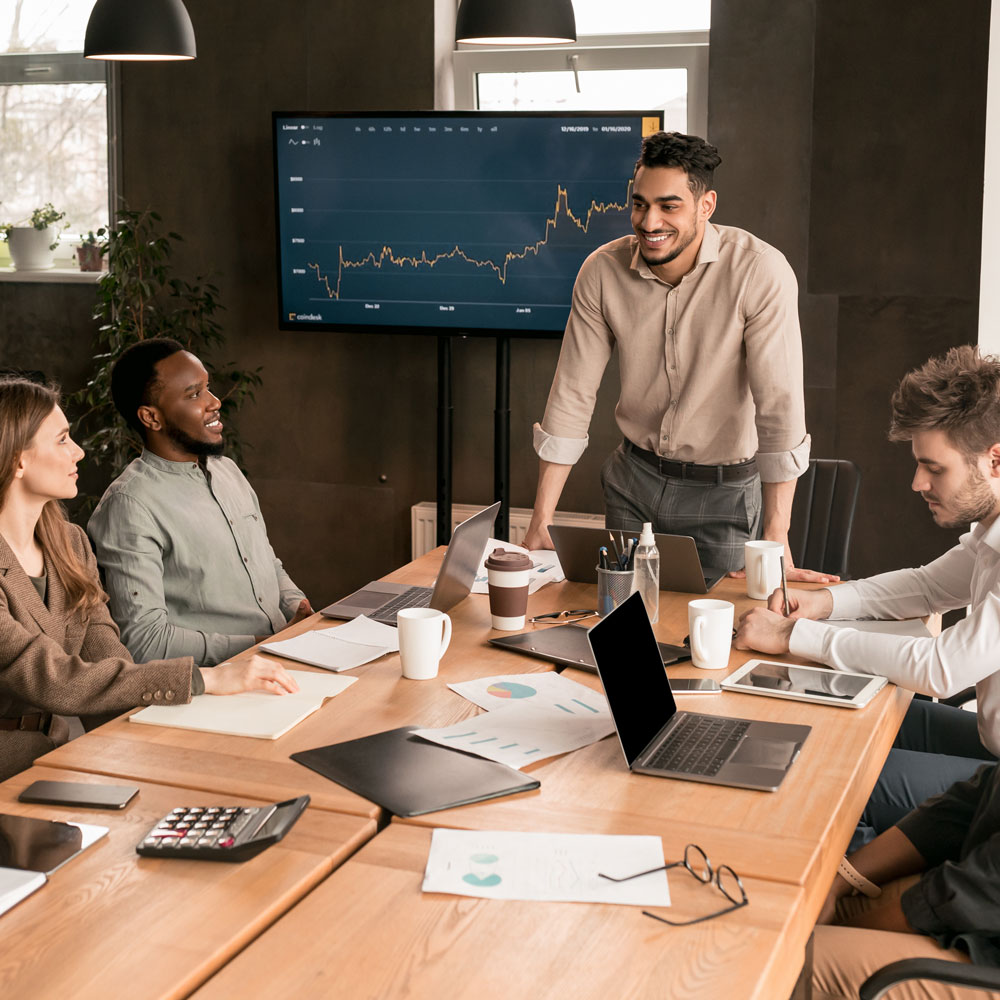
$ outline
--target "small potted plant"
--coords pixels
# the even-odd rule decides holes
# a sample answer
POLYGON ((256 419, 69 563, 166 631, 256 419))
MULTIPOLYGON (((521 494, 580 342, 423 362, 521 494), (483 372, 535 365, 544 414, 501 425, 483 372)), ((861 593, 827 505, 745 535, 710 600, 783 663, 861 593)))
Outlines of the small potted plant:
POLYGON ((76 257, 80 270, 84 272, 96 272, 102 270, 102 246, 98 239, 105 235, 106 230, 102 227, 96 234, 91 230, 76 248, 76 257))
POLYGON ((8 243, 12 261, 16 270, 42 270, 53 267, 53 252, 58 245, 59 233, 67 224, 57 225, 66 215, 56 210, 51 203, 46 203, 43 207, 35 209, 29 219, 14 223, 0 224, 0 238, 8 243))

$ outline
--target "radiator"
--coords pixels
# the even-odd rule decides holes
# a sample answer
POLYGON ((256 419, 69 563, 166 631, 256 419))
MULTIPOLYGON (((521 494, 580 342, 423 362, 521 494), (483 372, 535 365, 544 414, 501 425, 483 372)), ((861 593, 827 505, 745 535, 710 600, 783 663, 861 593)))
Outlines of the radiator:
MULTIPOLYGON (((411 506, 411 557, 415 559, 436 547, 436 503, 426 501, 411 506)), ((601 528, 605 527, 604 515, 567 512, 557 512, 552 523, 562 525, 601 528)), ((530 509, 512 507, 509 511, 510 541, 517 544, 522 544, 532 513, 530 509)), ((453 504, 451 511, 451 529, 487 505, 453 504)))

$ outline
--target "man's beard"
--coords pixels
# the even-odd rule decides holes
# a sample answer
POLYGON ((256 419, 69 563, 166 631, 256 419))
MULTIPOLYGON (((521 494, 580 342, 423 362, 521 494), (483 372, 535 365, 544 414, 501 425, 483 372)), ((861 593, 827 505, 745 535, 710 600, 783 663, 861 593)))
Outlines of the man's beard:
POLYGON ((664 257, 657 259, 651 259, 645 255, 640 246, 640 255, 645 263, 650 267, 658 266, 667 264, 673 261, 689 247, 697 235, 696 230, 692 230, 688 233, 686 238, 664 257))
POLYGON ((972 467, 963 485, 949 505, 952 509, 950 518, 947 522, 939 521, 939 526, 946 528, 959 528, 976 521, 984 520, 995 512, 998 501, 987 481, 978 468, 972 467))
POLYGON ((214 442, 208 442, 195 439, 179 428, 171 424, 166 424, 164 429, 168 437, 177 443, 189 453, 199 456, 215 456, 223 454, 225 447, 224 441, 214 442))

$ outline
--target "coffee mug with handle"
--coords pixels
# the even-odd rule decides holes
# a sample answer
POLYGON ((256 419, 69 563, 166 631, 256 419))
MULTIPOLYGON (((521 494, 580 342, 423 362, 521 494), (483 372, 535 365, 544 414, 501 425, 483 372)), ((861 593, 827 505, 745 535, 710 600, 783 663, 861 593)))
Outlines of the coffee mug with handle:
POLYGON ((689 639, 693 666, 705 669, 721 669, 729 666, 735 606, 730 602, 711 599, 700 599, 689 602, 688 609, 689 639))
POLYGON ((748 597, 759 600, 766 600, 774 590, 781 585, 781 557, 784 553, 784 546, 781 542, 761 540, 745 542, 745 566, 748 597))
POLYGON ((437 676, 439 661, 449 646, 452 634, 452 621, 446 613, 429 608, 408 608, 397 612, 397 625, 399 636, 400 657, 403 677, 410 679, 431 679, 437 676))

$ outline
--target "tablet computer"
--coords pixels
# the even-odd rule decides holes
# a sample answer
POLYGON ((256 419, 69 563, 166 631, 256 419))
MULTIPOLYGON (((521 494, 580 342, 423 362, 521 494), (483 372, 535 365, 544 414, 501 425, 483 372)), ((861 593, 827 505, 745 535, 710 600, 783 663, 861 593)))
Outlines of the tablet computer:
POLYGON ((827 668, 752 659, 721 681, 723 689, 857 709, 864 707, 888 681, 884 677, 840 671, 827 668))

